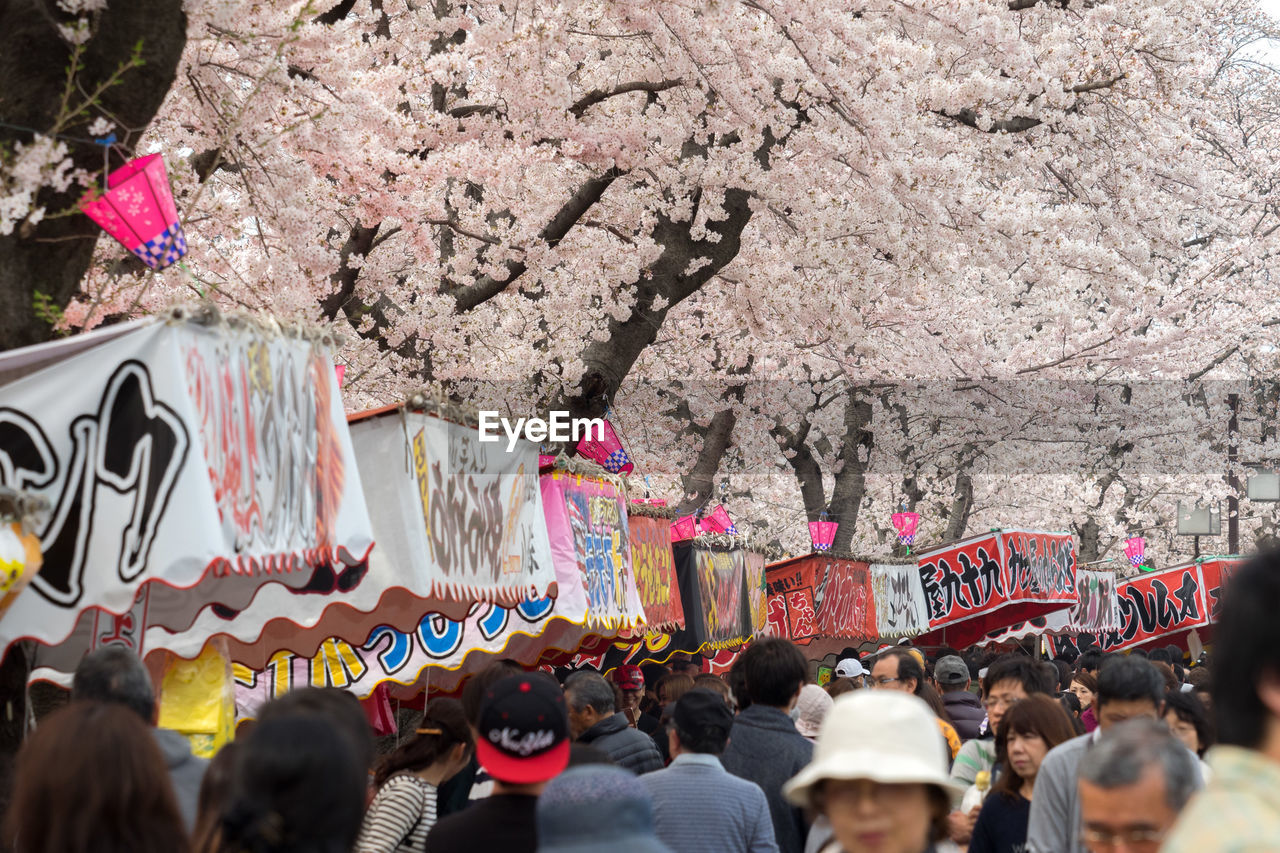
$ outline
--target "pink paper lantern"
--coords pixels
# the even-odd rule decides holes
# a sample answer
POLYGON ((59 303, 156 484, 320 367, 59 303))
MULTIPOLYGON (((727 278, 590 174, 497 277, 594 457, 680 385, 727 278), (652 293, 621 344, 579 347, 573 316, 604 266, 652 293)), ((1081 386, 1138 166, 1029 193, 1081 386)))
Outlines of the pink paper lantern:
POLYGON ((827 551, 831 548, 838 526, 838 522, 824 521, 810 522, 808 524, 811 536, 812 547, 814 551, 823 552, 827 551))
POLYGON ((892 515, 892 523, 898 534, 899 541, 909 546, 913 544, 919 520, 919 514, 912 512, 900 512, 892 515))
POLYGON ((1124 551, 1130 562, 1133 567, 1137 567, 1141 565, 1144 559, 1145 553, 1145 542, 1143 537, 1132 537, 1125 541, 1124 551))
POLYGON ((345 377, 346 366, 341 364, 335 366, 335 371, 339 388, 342 387, 345 377))
POLYGON ((674 543, 695 538, 698 532, 698 527, 692 514, 676 519, 672 524, 670 530, 671 541, 674 543))
POLYGON ((80 209, 109 234, 153 269, 163 269, 186 255, 187 247, 161 154, 157 153, 133 160, 108 175, 108 192, 99 196, 82 200, 80 209))
POLYGON ((576 449, 579 454, 592 460, 613 474, 626 474, 635 469, 629 455, 622 445, 609 421, 604 419, 603 435, 599 441, 590 437, 592 431, 588 429, 588 436, 580 440, 576 449))
POLYGON ((737 531, 723 505, 719 505, 706 517, 702 521, 703 532, 716 533, 722 533, 730 535, 737 535, 737 531))

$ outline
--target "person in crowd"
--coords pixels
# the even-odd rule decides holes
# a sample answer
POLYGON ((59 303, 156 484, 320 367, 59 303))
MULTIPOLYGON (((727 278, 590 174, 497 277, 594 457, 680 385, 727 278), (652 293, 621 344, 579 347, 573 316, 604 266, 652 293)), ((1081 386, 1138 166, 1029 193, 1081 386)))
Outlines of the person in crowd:
MULTIPOLYGON (((1164 684, 1166 692, 1172 692, 1180 689, 1180 683, 1178 680, 1171 664, 1165 661, 1155 661, 1153 664, 1161 674, 1164 684)), ((1158 652, 1164 650, 1156 650, 1158 652)))
POLYGON ((645 685, 643 673, 639 666, 629 665, 622 665, 615 668, 610 675, 611 682, 617 689, 621 698, 618 709, 625 716, 632 727, 638 727, 641 715, 640 704, 645 692, 645 685))
POLYGON ((47 716, 21 746, 16 761, 15 786, 11 796, 0 847, 22 853, 184 853, 190 849, 184 821, 175 798, 162 750, 139 714, 118 703, 75 701, 47 716))
POLYGON ((355 849, 356 853, 423 853, 427 835, 437 819, 437 788, 469 764, 474 745, 472 733, 460 702, 445 697, 429 701, 422 721, 412 738, 383 759, 375 774, 376 796, 366 814, 355 849))
POLYGON ((1092 646, 1083 650, 1076 663, 1076 669, 1077 673, 1089 673, 1096 677, 1102 661, 1103 655, 1102 651, 1094 646, 1092 646))
MULTIPOLYGON (((482 799, 492 792, 493 782, 481 768, 473 750, 469 764, 458 773, 437 788, 437 819, 456 813, 466 808, 473 799, 482 799)), ((479 713, 484 698, 490 688, 499 681, 509 676, 523 674, 523 668, 507 658, 491 662, 464 682, 460 700, 464 714, 474 736, 479 732, 479 713)))
POLYGON ((646 715, 650 716, 656 721, 660 714, 659 701, 657 691, 657 685, 665 676, 671 673, 671 669, 662 664, 654 663, 641 664, 641 668, 645 683, 645 690, 641 705, 641 711, 646 715))
POLYGON ((664 678, 658 686, 659 706, 659 725, 653 736, 664 766, 671 760, 671 756, 667 753, 667 745, 666 728, 670 722, 670 714, 675 702, 688 690, 693 689, 694 679, 685 673, 672 673, 664 678))
POLYGON ((694 688, 673 705, 668 748, 674 759, 668 768, 639 777, 652 799, 657 837, 677 853, 776 853, 777 847, 766 798, 758 785, 727 773, 720 762, 735 719, 721 695, 703 688, 694 688))
POLYGON ((833 700, 844 694, 864 687, 863 678, 856 680, 843 677, 838 677, 833 679, 824 687, 833 700))
POLYGON ((1191 691, 1201 702, 1208 713, 1212 714, 1213 710, 1212 687, 1212 672, 1208 667, 1198 666, 1188 671, 1187 681, 1191 686, 1191 691))
POLYGON ((866 678, 868 673, 861 661, 857 658, 845 658, 837 663, 833 672, 834 678, 840 678, 849 679, 856 688, 866 687, 866 678))
POLYGON ((613 691, 603 677, 593 672, 577 672, 565 681, 565 697, 567 702, 571 733, 576 741, 592 745, 608 754, 617 765, 638 774, 660 769, 663 765, 663 760, 652 738, 640 731, 630 727, 626 717, 615 709, 613 691))
POLYGON ((960 787, 949 778, 947 748, 937 729, 934 713, 924 701, 902 690, 857 691, 842 697, 833 705, 811 760, 785 787, 786 797, 793 803, 818 813, 831 840, 816 848, 827 853, 924 853, 945 836, 950 798, 960 787))
POLYGON ((196 853, 216 853, 221 843, 221 820, 231 795, 235 763, 251 730, 237 734, 237 739, 222 746, 210 761, 203 777, 198 797, 197 817, 192 835, 192 850, 196 853))
POLYGON ((776 840, 782 853, 802 853, 808 824, 801 810, 791 805, 783 796, 783 785, 810 762, 815 746, 798 733, 790 714, 807 679, 808 664, 798 648, 786 639, 766 637, 752 643, 738 658, 751 704, 735 718, 728 744, 721 758, 725 770, 760 786, 767 800, 776 840))
POLYGON ((306 687, 288 691, 282 696, 264 705, 259 712, 258 722, 264 722, 276 716, 291 716, 298 713, 313 713, 323 716, 336 725, 352 746, 362 773, 369 777, 376 759, 375 739, 367 717, 358 699, 349 691, 333 688, 306 687))
POLYGON ((72 700, 114 703, 132 710, 148 726, 164 758, 187 832, 194 830, 200 784, 207 767, 207 761, 193 755, 188 740, 177 732, 157 727, 158 710, 151 678, 145 666, 134 652, 122 646, 108 645, 91 652, 80 661, 73 677, 72 700))
POLYGON ((1093 706, 1094 701, 1097 691, 1097 679, 1092 673, 1081 671, 1074 675, 1069 691, 1076 695, 1080 702, 1082 708, 1081 719, 1086 732, 1091 732, 1097 728, 1097 721, 1093 706))
POLYGON ((602 764, 612 766, 617 765, 608 754, 597 748, 587 744, 571 742, 570 749, 570 755, 567 767, 573 767, 592 764, 602 764))
POLYGON ((943 656, 938 659, 934 669, 934 678, 940 692, 944 707, 962 742, 978 737, 981 726, 986 717, 986 713, 976 695, 970 691, 970 675, 968 666, 960 656, 943 656))
MULTIPOLYGON (((549 679, 525 673, 503 677, 485 690, 477 716, 475 749, 480 765, 493 780, 493 793, 457 813, 441 818, 428 834, 425 849, 434 853, 535 853, 537 840, 536 802, 549 781, 564 770, 570 758, 569 720, 565 694, 549 679)), ((608 691, 608 684, 596 674, 601 686, 608 691)))
POLYGON ((870 685, 878 689, 889 689, 913 694, 925 701, 934 711, 938 721, 937 725, 948 745, 951 760, 959 753, 962 744, 939 696, 927 682, 919 651, 914 649, 891 648, 877 656, 871 670, 870 685))
POLYGON ((1080 762, 1078 784, 1084 843, 1092 853, 1109 853, 1123 845, 1124 850, 1154 850, 1170 830, 1186 803, 1202 783, 1197 760, 1160 720, 1136 718, 1117 726, 1085 753, 1080 762))
POLYGON ((810 683, 803 686, 793 713, 797 731, 811 742, 815 742, 824 719, 833 703, 833 699, 822 687, 810 683))
POLYGON ((244 743, 235 766, 230 796, 221 821, 219 853, 350 853, 360 829, 365 803, 366 780, 363 766, 349 735, 327 714, 297 709, 286 712, 264 713, 244 743))
POLYGON ((669 663, 672 673, 688 675, 691 679, 702 672, 703 657, 699 654, 675 653, 669 663))
POLYGON ((536 837, 538 853, 584 853, 598 850, 610 853, 671 853, 671 849, 655 835, 653 805, 648 792, 634 775, 615 767, 593 765, 569 769, 550 781, 537 804, 536 837))
POLYGON ((694 687, 709 689, 717 692, 731 709, 736 707, 731 689, 724 679, 718 675, 710 673, 703 673, 694 678, 694 687))
MULTIPOLYGON (((951 777, 966 786, 973 784, 979 772, 993 772, 996 762, 995 735, 1006 712, 1017 703, 1033 695, 1052 696, 1054 685, 1052 674, 1033 660, 1020 655, 1000 657, 989 665, 983 678, 983 706, 987 713, 987 728, 981 737, 966 742, 952 764, 951 777)), ((950 838, 958 844, 967 844, 980 809, 974 807, 967 811, 957 810, 950 814, 950 838)))
POLYGON ((1163 848, 1168 853, 1203 853, 1207 851, 1256 851, 1276 849, 1280 833, 1280 619, 1280 551, 1262 552, 1234 573, 1226 591, 1215 635, 1212 693, 1218 745, 1208 752, 1207 762, 1213 774, 1205 791, 1193 800, 1180 819, 1163 848))
POLYGON ((1057 692, 1064 692, 1068 690, 1073 679, 1074 671, 1070 664, 1061 659, 1055 659, 1050 662, 1055 668, 1058 680, 1057 687, 1057 692))
POLYGON ((746 687, 746 676, 741 664, 742 657, 740 654, 724 677, 733 695, 737 713, 742 713, 751 705, 751 699, 746 687))
POLYGON ((1073 693, 1067 691, 1059 694, 1057 700, 1059 704, 1067 714, 1069 718, 1076 735, 1085 734, 1086 730, 1081 720, 1082 710, 1078 697, 1073 693))
POLYGON ((1086 752, 1110 729, 1128 720, 1144 717, 1159 719, 1164 692, 1163 678, 1149 661, 1131 656, 1112 657, 1104 663, 1098 675, 1098 689, 1094 704, 1099 725, 1096 731, 1070 740, 1053 749, 1043 760, 1038 778, 1036 796, 1032 803, 1027 847, 1033 853, 1084 853, 1085 848, 1080 831, 1080 801, 1076 782, 1079 765, 1086 752))
POLYGON ((1049 750, 1077 735, 1060 706, 1046 694, 1035 694, 1009 708, 1002 718, 996 739, 999 772, 994 785, 982 805, 969 842, 968 853, 1020 853, 1025 849, 1030 811, 1036 779, 1041 763, 1049 750))
POLYGON ((1212 722, 1204 706, 1194 694, 1178 690, 1167 694, 1164 701, 1163 717, 1171 732, 1202 760, 1216 738, 1212 722))

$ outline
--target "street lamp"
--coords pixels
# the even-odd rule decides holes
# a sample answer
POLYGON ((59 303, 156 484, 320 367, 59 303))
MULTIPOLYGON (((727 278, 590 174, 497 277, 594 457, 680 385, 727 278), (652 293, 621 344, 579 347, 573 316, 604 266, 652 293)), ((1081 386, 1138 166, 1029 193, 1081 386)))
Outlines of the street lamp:
POLYGON ((1178 501, 1177 508, 1176 531, 1178 535, 1194 536, 1194 557, 1199 559, 1199 536, 1221 536, 1221 512, 1219 506, 1186 505, 1178 501))

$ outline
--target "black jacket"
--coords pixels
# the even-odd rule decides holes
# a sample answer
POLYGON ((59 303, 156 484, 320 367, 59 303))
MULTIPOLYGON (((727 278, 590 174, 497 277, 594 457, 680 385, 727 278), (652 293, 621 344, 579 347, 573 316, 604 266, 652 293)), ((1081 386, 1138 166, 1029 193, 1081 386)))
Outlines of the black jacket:
POLYGON ((608 754, 616 764, 638 775, 663 768, 663 762, 653 739, 648 735, 629 726, 626 716, 620 712, 598 722, 579 737, 578 742, 592 745, 608 754))
POLYGON ((965 741, 978 737, 981 725, 986 716, 986 712, 975 694, 968 691, 956 691, 942 694, 942 701, 960 738, 965 741))

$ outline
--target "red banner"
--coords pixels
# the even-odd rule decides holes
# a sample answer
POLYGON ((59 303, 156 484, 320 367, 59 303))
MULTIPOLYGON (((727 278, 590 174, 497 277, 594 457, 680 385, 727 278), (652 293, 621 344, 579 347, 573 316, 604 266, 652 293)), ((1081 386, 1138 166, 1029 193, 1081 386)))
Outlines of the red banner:
POLYGON ((1234 571, 1245 563, 1244 559, 1237 557, 1211 557, 1200 562, 1201 574, 1205 591, 1205 600, 1209 613, 1209 621, 1216 624, 1219 620, 1223 594, 1226 585, 1234 571))
POLYGON ((1207 626, 1211 620, 1207 591, 1199 565, 1186 565, 1133 577, 1122 583, 1117 591, 1122 624, 1119 631, 1099 634, 1098 645, 1105 651, 1123 650, 1156 640, 1176 642, 1176 635, 1207 626))
POLYGON ((918 639, 920 645, 947 644, 961 649, 980 640, 990 633, 1076 605, 1078 598, 1075 581, 1076 559, 1074 540, 1069 534, 1014 530, 992 532, 920 556, 918 567, 929 615, 930 630, 918 639))
POLYGON ((685 626, 685 617, 677 578, 670 537, 671 520, 637 515, 631 515, 629 519, 632 565, 645 614, 645 621, 651 631, 673 631, 685 626))
POLYGON ((878 636, 874 592, 869 564, 865 562, 833 558, 822 555, 811 555, 771 565, 766 570, 768 590, 768 621, 770 633, 804 644, 817 637, 868 640, 878 636))

